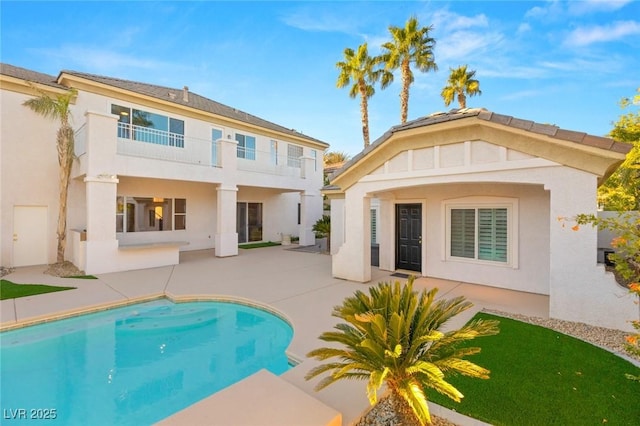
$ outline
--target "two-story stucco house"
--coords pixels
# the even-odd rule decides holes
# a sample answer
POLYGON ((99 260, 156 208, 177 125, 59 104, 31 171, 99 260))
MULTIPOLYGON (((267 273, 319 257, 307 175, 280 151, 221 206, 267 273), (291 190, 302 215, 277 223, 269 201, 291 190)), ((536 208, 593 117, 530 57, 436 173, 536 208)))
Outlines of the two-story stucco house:
POLYGON ((178 263, 180 250, 214 249, 215 257, 232 256, 238 254, 238 244, 259 241, 279 241, 289 236, 299 237, 300 245, 314 245, 313 223, 322 215, 322 155, 328 144, 293 130, 213 101, 190 91, 71 71, 63 71, 56 77, 2 63, 0 70, 1 104, 0 261, 3 266, 20 266, 55 262, 58 206, 58 168, 55 142, 58 122, 39 116, 22 104, 38 94, 35 88, 53 95, 75 88, 78 94, 71 107, 77 160, 74 164, 68 202, 68 229, 66 257, 89 274, 159 266, 178 263))
POLYGON ((571 218, 580 213, 597 214, 596 189, 623 161, 631 146, 605 138, 494 113, 483 109, 464 109, 430 115, 392 128, 333 175, 325 192, 331 199, 331 243, 333 276, 363 282, 371 280, 371 264, 390 271, 402 270, 417 275, 478 284, 545 295, 549 296, 549 312, 552 317, 622 329, 632 329, 628 321, 640 318, 640 310, 627 290, 616 283, 613 274, 597 263, 597 231, 589 226, 573 228, 571 218))

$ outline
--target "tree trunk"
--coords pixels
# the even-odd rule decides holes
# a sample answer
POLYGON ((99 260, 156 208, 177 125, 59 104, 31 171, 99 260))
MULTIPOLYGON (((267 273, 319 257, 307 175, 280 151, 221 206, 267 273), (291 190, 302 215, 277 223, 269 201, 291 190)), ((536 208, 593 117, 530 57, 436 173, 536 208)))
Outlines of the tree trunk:
POLYGON ((467 108, 466 107, 466 97, 464 93, 460 92, 458 94, 458 100, 460 108, 461 109, 467 108))
POLYGON ((401 425, 406 426, 422 426, 421 421, 417 418, 412 409, 406 401, 406 400, 395 391, 391 390, 390 397, 392 406, 401 425))
POLYGON ((59 167, 59 205, 57 231, 57 254, 56 263, 63 263, 65 259, 67 218, 67 209, 68 189, 70 181, 70 177, 74 156, 73 142, 74 136, 73 129, 64 122, 58 131, 57 138, 57 143, 59 167))
POLYGON ((410 73, 410 63, 408 59, 402 62, 401 70, 402 78, 402 88, 400 96, 401 108, 401 122, 402 124, 406 123, 408 114, 409 88, 411 82, 410 73))
POLYGON ((359 83, 359 90, 361 98, 361 109, 362 131, 364 143, 364 148, 368 147, 370 143, 369 130, 368 109, 368 105, 366 89, 364 82, 359 83))

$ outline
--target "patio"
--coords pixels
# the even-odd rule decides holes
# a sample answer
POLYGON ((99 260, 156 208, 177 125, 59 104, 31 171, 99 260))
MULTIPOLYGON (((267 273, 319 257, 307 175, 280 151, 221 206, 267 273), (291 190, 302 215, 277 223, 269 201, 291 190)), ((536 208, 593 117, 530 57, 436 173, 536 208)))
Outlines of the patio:
MULTIPOLYGON (((207 424, 224 424, 227 415, 243 415, 236 424, 276 424, 297 409, 301 424, 340 424, 349 425, 368 408, 364 382, 338 383, 320 392, 313 391, 316 381, 306 382, 303 375, 314 365, 314 360, 306 360, 305 354, 322 343, 316 338, 323 332, 332 329, 336 322, 330 314, 334 306, 358 289, 365 289, 366 285, 331 277, 331 256, 287 249, 292 247, 281 246, 240 251, 237 257, 215 258, 211 250, 181 252, 180 265, 99 275, 97 280, 70 280, 43 274, 45 266, 19 268, 5 277, 13 282, 76 286, 77 290, 0 301, 1 328, 6 329, 25 323, 38 322, 67 315, 166 295, 175 299, 184 299, 215 296, 249 301, 273 307, 290 320, 294 328, 294 336, 288 351, 291 358, 301 361, 299 365, 279 377, 261 372, 164 420, 162 424, 184 424, 186 420, 208 419, 207 424), (237 407, 229 403, 234 392, 247 395, 241 386, 262 392, 265 398, 255 395, 248 401, 246 397, 239 399, 237 407), (281 406, 273 406, 273 392, 276 388, 283 396, 281 406), (252 408, 250 419, 242 409, 249 402, 252 408)), ((476 285, 430 278, 418 278, 414 284, 417 289, 436 286, 440 289, 439 296, 448 298, 463 295, 475 304, 473 309, 458 317, 451 327, 459 327, 479 310, 486 308, 548 318, 548 297, 476 285)), ((481 423, 433 405, 432 412, 460 424, 468 425, 481 423)), ((371 284, 398 279, 389 272, 373 268, 371 284)))

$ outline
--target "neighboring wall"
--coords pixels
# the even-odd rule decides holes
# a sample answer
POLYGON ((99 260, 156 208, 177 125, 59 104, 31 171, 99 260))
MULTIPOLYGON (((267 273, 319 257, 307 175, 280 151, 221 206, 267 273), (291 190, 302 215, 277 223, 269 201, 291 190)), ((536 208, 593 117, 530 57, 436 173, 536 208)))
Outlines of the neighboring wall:
POLYGON ((57 243, 56 231, 58 216, 59 195, 58 184, 58 167, 56 145, 56 132, 59 124, 55 121, 41 117, 21 104, 32 97, 26 95, 2 89, 0 100, 0 173, 0 265, 5 266, 13 266, 14 206, 42 206, 47 208, 47 229, 46 234, 47 262, 52 263, 56 261, 57 243))

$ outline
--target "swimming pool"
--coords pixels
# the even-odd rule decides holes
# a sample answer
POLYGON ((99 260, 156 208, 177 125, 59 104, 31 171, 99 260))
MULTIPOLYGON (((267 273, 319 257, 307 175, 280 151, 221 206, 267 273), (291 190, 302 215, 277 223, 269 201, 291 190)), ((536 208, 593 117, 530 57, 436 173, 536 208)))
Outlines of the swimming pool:
POLYGON ((2 422, 41 421, 48 417, 47 424, 138 425, 154 423, 264 368, 279 375, 290 368, 285 351, 292 338, 292 327, 279 317, 263 310, 235 303, 217 302, 198 302, 174 303, 165 299, 153 301, 0 333, 0 357, 2 422))

